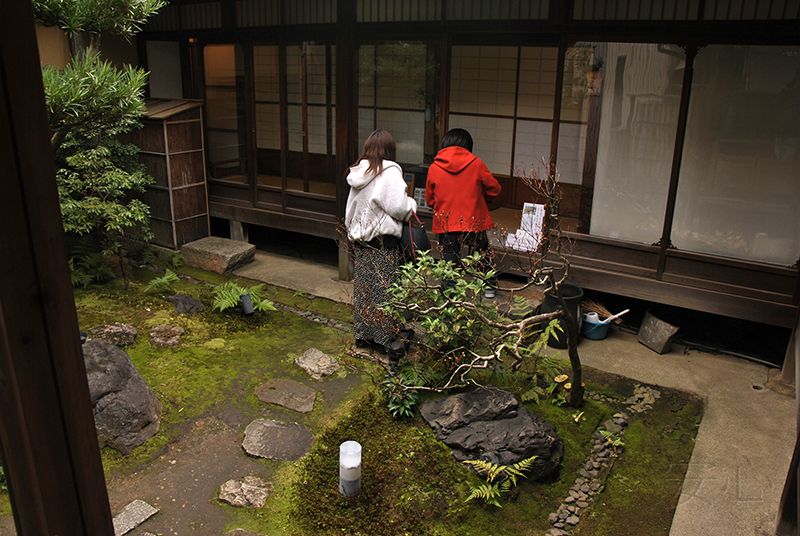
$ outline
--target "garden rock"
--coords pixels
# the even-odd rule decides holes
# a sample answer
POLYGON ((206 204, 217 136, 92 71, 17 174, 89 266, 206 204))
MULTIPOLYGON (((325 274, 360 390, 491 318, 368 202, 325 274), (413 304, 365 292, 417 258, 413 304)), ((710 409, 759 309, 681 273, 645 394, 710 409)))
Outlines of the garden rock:
POLYGON ((228 273, 248 263, 253 261, 256 249, 255 245, 219 237, 207 237, 196 241, 188 243, 182 246, 181 251, 185 264, 191 266, 218 273, 228 273))
POLYGON ((296 381, 285 379, 280 379, 268 382, 259 386, 255 390, 255 394, 262 402, 275 404, 303 413, 308 413, 312 411, 316 397, 316 391, 296 381))
POLYGON ((158 513, 158 509, 139 499, 137 499, 126 506, 118 515, 113 518, 113 525, 116 536, 123 536, 137 527, 154 515, 158 513))
POLYGON ((423 417, 436 433, 438 438, 453 449, 452 453, 458 461, 482 460, 501 465, 511 465, 532 456, 538 456, 527 475, 529 479, 538 479, 553 472, 560 464, 563 454, 563 441, 557 434, 554 426, 540 417, 530 414, 511 393, 497 389, 480 389, 440 399, 427 401, 419 408, 423 417))
POLYGON ((176 305, 175 312, 177 314, 188 314, 201 312, 205 309, 205 305, 197 299, 185 294, 177 294, 166 297, 166 299, 176 305))
POLYGON ((332 374, 339 369, 339 364, 334 358, 317 349, 311 348, 301 356, 295 359, 295 364, 303 369, 313 378, 317 380, 321 380, 325 376, 332 374))
POLYGON ((225 534, 224 536, 263 536, 263 535, 256 533, 251 532, 240 528, 237 528, 225 534))
POLYGON ((82 346, 95 422, 100 447, 109 446, 127 456, 137 447, 143 444, 159 430, 162 407, 161 404, 133 365, 127 353, 116 345, 98 339, 88 341, 82 346))
POLYGON ((264 419, 258 419, 247 426, 242 447, 248 454, 258 457, 281 461, 295 461, 305 456, 312 445, 314 437, 311 430, 296 423, 287 423, 264 419))
POLYGON ((264 506, 269 495, 269 491, 268 484, 258 477, 251 476, 247 476, 242 479, 229 480, 220 487, 219 495, 219 499, 228 503, 233 506, 249 508, 260 508, 264 506))
POLYGON ((93 327, 88 330, 92 338, 96 339, 100 339, 120 347, 124 347, 132 344, 137 336, 137 330, 133 326, 120 323, 112 323, 106 325, 93 327))
POLYGON ((160 324, 153 327, 149 332, 150 338, 150 344, 154 345, 170 347, 174 347, 179 345, 181 336, 184 332, 184 328, 177 326, 172 326, 164 324, 160 324))

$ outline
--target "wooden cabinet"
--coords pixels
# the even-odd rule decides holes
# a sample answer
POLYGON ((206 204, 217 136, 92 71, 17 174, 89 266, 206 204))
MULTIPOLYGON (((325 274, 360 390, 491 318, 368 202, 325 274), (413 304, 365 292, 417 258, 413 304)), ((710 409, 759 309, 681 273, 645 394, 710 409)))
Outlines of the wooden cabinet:
POLYGON ((129 142, 139 146, 140 158, 155 181, 147 187, 144 200, 151 208, 151 229, 154 235, 153 243, 176 250, 184 244, 210 235, 210 227, 207 194, 202 116, 202 101, 188 100, 147 100, 147 115, 143 121, 144 127, 129 134, 129 142))

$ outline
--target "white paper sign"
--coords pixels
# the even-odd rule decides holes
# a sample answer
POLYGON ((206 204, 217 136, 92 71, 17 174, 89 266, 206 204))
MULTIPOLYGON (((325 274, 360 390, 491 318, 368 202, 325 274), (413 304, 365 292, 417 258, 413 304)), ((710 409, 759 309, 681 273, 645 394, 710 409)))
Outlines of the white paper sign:
POLYGON ((516 233, 507 235, 506 246, 516 250, 525 251, 533 251, 537 249, 542 240, 545 211, 545 206, 540 204, 524 203, 520 227, 516 233))

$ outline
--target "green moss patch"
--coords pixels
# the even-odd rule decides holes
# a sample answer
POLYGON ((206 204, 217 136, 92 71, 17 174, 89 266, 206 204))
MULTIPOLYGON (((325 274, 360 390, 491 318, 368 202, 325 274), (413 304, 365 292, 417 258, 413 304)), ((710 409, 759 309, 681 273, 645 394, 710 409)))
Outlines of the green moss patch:
MULTIPOLYGON (((545 533, 550 527, 548 517, 563 501, 588 457, 596 427, 627 407, 624 402, 632 393, 636 381, 584 368, 587 391, 602 393, 603 400, 587 399, 579 409, 542 402, 525 404, 529 411, 553 422, 564 441, 564 459, 557 473, 537 482, 521 479, 518 487, 501 497, 502 509, 467 500, 471 486, 485 481, 458 463, 419 416, 406 422, 392 419, 377 388, 385 371, 375 363, 346 356, 353 336, 284 311, 245 314, 211 311, 211 286, 234 278, 183 267, 180 272, 193 278, 172 289, 194 296, 208 307, 202 314, 174 315, 174 305, 164 298, 173 292, 140 291, 156 273, 137 270, 129 292, 117 281, 74 291, 81 330, 112 322, 130 323, 140 332, 135 344, 125 350, 163 405, 161 430, 127 459, 109 448, 102 451, 104 467, 109 478, 123 477, 148 466, 205 417, 236 414, 242 424, 281 408, 267 408, 252 394, 256 386, 275 378, 308 382, 308 376, 292 362, 310 346, 337 357, 342 366, 338 373, 315 385, 319 395, 313 413, 291 415, 292 420, 312 429, 316 438, 311 452, 299 462, 263 461, 265 473, 272 481, 273 491, 264 509, 237 509, 202 496, 196 499, 226 513, 230 529, 240 527, 257 533, 301 536, 339 534, 366 536, 404 535, 427 536, 497 536, 545 533), (355 497, 342 497, 338 490, 338 447, 346 439, 362 443, 362 489, 355 497), (185 328, 180 346, 174 348, 150 347, 148 329, 162 322, 185 328)), ((667 535, 702 414, 703 402, 686 393, 660 388, 662 396, 645 414, 631 414, 622 452, 603 480, 604 489, 583 513, 574 535, 667 535)), ((265 286, 265 296, 278 304, 349 322, 353 312, 349 306, 285 289, 265 286)), ((531 388, 523 374, 500 378, 492 375, 483 378, 519 395, 531 388)), ((252 281, 237 279, 242 286, 255 285, 252 281)))

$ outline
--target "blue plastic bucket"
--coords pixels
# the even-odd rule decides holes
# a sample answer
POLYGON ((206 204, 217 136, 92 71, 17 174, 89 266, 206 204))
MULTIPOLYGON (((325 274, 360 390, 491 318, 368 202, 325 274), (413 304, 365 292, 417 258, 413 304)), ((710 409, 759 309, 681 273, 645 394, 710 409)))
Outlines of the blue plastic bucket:
POLYGON ((603 340, 607 335, 609 323, 593 322, 588 320, 584 315, 582 327, 582 333, 583 337, 593 340, 603 340))

